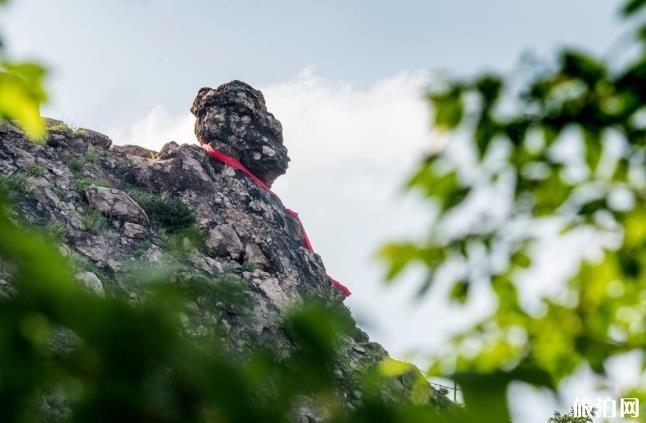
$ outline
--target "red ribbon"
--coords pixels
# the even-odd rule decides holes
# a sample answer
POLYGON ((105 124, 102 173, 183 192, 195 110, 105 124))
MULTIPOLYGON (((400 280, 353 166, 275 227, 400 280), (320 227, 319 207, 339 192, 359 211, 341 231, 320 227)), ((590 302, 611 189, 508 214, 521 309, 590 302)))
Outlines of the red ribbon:
MULTIPOLYGON (((208 155, 222 163, 241 171, 251 178, 255 183, 265 191, 278 198, 278 196, 261 180, 248 169, 238 160, 214 148, 201 140, 200 141, 201 146, 208 155)), ((314 252, 312 245, 306 232, 296 212, 288 208, 285 208, 285 212, 294 218, 300 226, 303 234, 303 242, 305 246, 310 252, 314 252)), ((333 285, 340 289, 346 297, 351 295, 351 292, 348 288, 338 281, 327 275, 333 285)))

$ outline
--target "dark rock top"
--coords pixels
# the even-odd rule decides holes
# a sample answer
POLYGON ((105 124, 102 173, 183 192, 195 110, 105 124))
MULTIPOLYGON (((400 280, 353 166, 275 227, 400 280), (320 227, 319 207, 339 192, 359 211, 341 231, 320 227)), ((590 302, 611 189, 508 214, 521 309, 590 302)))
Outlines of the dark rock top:
POLYGON ((190 110, 196 116, 195 133, 200 142, 209 143, 213 147, 240 160, 250 171, 270 186, 276 178, 287 171, 289 159, 286 148, 283 144, 282 127, 279 121, 267 110, 264 98, 261 92, 240 81, 233 81, 219 86, 217 89, 203 88, 199 90, 190 110))

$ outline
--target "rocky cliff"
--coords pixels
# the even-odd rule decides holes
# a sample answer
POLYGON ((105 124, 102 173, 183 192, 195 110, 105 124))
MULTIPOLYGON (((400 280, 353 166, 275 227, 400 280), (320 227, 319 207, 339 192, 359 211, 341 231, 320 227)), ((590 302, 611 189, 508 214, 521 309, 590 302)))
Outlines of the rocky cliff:
MULTIPOLYGON (((289 308, 311 298, 343 308, 344 294, 331 283, 320 257, 303 246, 303 230, 298 221, 288 214, 278 198, 262 188, 247 175, 208 156, 198 144, 167 143, 157 152, 134 146, 115 145, 105 135, 86 129, 72 129, 62 122, 48 120, 49 134, 45 143, 30 142, 17 127, 7 123, 0 127, 0 184, 11 193, 15 220, 48 232, 74 267, 79 282, 100 296, 122 296, 135 303, 145 292, 146 275, 133 277, 134 270, 146 266, 165 269, 171 279, 184 281, 187 290, 194 284, 228 280, 239 285, 245 313, 227 299, 203 293, 196 296, 190 313, 181 317, 188 336, 198 339, 213 336, 215 323, 225 330, 225 341, 233 352, 259 345, 287 357, 293 347, 280 325, 281 317, 289 308)), ((262 93, 243 83, 235 81, 214 89, 202 88, 190 109, 196 116, 196 135, 199 140, 238 160, 267 185, 286 172, 289 159, 283 142, 281 123, 267 110, 262 93)), ((343 343, 336 370, 340 395, 351 405, 361 400, 355 376, 363 369, 374 366, 388 355, 380 345, 370 341, 364 332, 356 328, 343 343)), ((389 384, 387 396, 400 400, 409 399, 415 378, 407 373, 389 384)), ((7 269, 0 267, 0 296, 10 297, 14 289, 7 269)), ((309 418, 315 418, 313 411, 302 411, 309 418)), ((432 401, 436 393, 429 389, 429 397, 432 401)))

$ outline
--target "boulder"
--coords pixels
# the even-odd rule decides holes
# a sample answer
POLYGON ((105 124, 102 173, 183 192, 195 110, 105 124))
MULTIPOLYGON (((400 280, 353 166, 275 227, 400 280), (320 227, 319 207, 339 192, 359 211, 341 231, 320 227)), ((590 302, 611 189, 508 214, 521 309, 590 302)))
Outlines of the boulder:
POLYGON ((235 260, 239 258, 243 251, 243 245, 233 227, 227 224, 222 224, 210 230, 207 237, 206 242, 207 250, 212 257, 219 257, 228 256, 235 260))
POLYGON ((162 160, 170 156, 172 157, 174 150, 178 149, 179 148, 179 144, 178 143, 174 141, 170 141, 170 142, 164 144, 160 150, 158 158, 162 160))
POLYGON ((141 225, 134 223, 128 222, 124 222, 124 235, 129 238, 140 239, 144 239, 148 233, 147 228, 141 225))
POLYGON ((46 126, 47 132, 46 144, 53 147, 58 147, 73 137, 72 131, 70 127, 62 121, 55 119, 44 117, 43 119, 46 126))
POLYGON ((100 280, 94 273, 88 271, 86 272, 81 272, 76 274, 76 278, 81 284, 84 288, 92 293, 96 294, 97 296, 104 297, 105 294, 102 282, 100 280))
POLYGON ((111 149, 116 152, 123 153, 127 154, 127 155, 140 157, 148 159, 157 155, 157 152, 140 146, 135 145, 131 145, 125 144, 127 145, 114 145, 111 149))
POLYGON ((109 218, 115 218, 127 222, 148 225, 149 220, 144 210, 126 193, 118 189, 92 186, 85 190, 85 196, 91 206, 109 218))
POLYGON ((79 136, 92 145, 99 148, 106 150, 110 149, 112 143, 111 139, 107 136, 99 132, 83 128, 75 130, 74 135, 79 136))
POLYGON ((262 270, 267 270, 269 267, 269 262, 267 258, 260 248, 257 244, 250 243, 245 246, 244 255, 244 259, 249 262, 254 263, 256 267, 262 270))
POLYGON ((240 160, 248 169, 270 187, 276 178, 286 172, 289 159, 286 148, 283 144, 282 127, 279 121, 267 110, 264 98, 261 92, 240 81, 233 81, 222 85, 216 89, 208 88, 200 89, 190 110, 196 116, 195 133, 200 143, 208 143, 213 147, 240 160))

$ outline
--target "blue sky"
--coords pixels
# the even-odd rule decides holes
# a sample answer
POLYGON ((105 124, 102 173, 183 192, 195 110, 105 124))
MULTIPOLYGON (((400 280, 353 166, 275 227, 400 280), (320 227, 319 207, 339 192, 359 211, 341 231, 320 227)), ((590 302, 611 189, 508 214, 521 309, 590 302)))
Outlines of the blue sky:
POLYGON ((2 11, 3 29, 11 51, 22 58, 39 58, 52 67, 53 111, 66 115, 83 125, 103 129, 133 119, 156 104, 165 104, 171 112, 184 111, 198 87, 238 78, 260 86, 287 80, 308 65, 327 78, 349 82, 363 88, 403 70, 442 69, 468 75, 483 69, 509 70, 523 51, 550 52, 562 43, 581 46, 597 51, 605 51, 617 34, 616 2, 607 0, 548 0, 534 1, 500 0, 480 1, 476 0, 332 1, 297 1, 127 0, 13 0, 8 12, 2 11))
MULTIPOLYGON (((298 211, 317 251, 324 259, 328 272, 354 290, 346 303, 369 334, 399 358, 417 351, 416 362, 446 343, 447 336, 490 310, 494 302, 486 283, 476 287, 465 307, 453 307, 444 300, 447 283, 438 283, 423 302, 411 302, 420 274, 410 273, 397 285, 388 289, 382 283, 382 270, 374 259, 374 250, 387 239, 422 236, 434 216, 415 197, 401 195, 400 186, 430 142, 429 109, 421 98, 434 70, 446 71, 458 76, 472 75, 483 70, 511 71, 525 51, 549 58, 561 45, 576 46, 606 55, 621 32, 616 12, 619 2, 604 0, 484 0, 324 1, 88 0, 14 0, 0 14, 0 28, 13 57, 39 60, 49 65, 51 102, 43 112, 72 124, 105 132, 117 143, 133 143, 157 149, 166 141, 195 142, 189 108, 197 89, 240 78, 263 91, 269 108, 283 124, 285 142, 292 160, 288 172, 274 186, 286 205, 298 211)), ((576 270, 576 258, 561 251, 582 251, 595 240, 574 238, 558 245, 547 235, 537 261, 543 270, 529 278, 546 292, 558 285, 558 278, 576 270)), ((543 422, 557 405, 549 395, 522 386, 512 398, 520 399, 517 422, 543 422)), ((595 379, 585 369, 564 387, 565 399, 594 394, 595 379)), ((496 192, 476 201, 495 214, 496 192)), ((631 380, 624 369, 615 371, 616 387, 631 380)))

